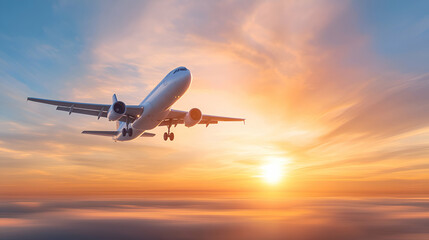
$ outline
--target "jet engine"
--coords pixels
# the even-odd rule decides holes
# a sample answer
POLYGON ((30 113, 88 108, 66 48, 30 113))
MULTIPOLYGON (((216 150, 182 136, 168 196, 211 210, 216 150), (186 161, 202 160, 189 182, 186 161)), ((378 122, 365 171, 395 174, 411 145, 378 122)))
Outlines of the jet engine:
POLYGON ((126 106, 124 102, 120 101, 117 101, 113 103, 109 109, 107 116, 107 117, 109 120, 110 121, 116 121, 118 120, 125 114, 126 110, 126 106))
POLYGON ((191 127, 199 123, 202 119, 202 112, 197 108, 192 108, 186 115, 184 118, 184 125, 187 127, 191 127))

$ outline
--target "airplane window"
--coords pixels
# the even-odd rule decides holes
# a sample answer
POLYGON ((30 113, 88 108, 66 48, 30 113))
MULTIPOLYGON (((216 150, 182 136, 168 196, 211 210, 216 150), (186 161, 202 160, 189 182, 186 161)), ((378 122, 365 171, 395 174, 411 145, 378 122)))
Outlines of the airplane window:
POLYGON ((177 69, 173 71, 173 75, 174 74, 179 71, 185 71, 188 69, 185 67, 181 67, 177 68, 177 69))

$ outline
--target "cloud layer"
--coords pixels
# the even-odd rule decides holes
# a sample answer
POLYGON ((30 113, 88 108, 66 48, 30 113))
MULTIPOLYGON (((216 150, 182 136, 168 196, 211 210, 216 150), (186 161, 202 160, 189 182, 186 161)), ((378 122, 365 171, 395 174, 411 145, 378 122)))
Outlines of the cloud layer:
POLYGON ((408 239, 426 239, 429 235, 428 224, 429 202, 425 199, 318 199, 209 199, 178 199, 162 200, 158 199, 130 200, 94 200, 18 201, 5 201, 0 204, 0 232, 3 239, 100 239, 172 239, 280 239, 289 238, 302 240, 311 239, 393 239, 397 240, 408 239))

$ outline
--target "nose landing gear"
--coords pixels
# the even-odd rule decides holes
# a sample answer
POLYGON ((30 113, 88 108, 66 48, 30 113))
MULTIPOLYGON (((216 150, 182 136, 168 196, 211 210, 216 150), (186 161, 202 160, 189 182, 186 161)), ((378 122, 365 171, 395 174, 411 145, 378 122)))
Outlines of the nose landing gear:
POLYGON ((172 141, 174 140, 174 134, 172 131, 170 134, 170 131, 171 125, 168 125, 168 132, 165 132, 163 136, 163 137, 166 142, 169 138, 171 142, 172 141))

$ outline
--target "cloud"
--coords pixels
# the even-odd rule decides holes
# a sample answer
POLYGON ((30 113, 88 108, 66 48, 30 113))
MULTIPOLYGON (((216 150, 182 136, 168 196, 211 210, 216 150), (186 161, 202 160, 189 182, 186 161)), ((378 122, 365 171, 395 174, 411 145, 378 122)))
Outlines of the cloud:
POLYGON ((1 218, 11 220, 7 226, 0 225, 2 236, 7 239, 92 239, 96 238, 111 239, 125 238, 130 239, 155 239, 159 238, 192 239, 283 239, 287 237, 304 240, 309 239, 407 239, 411 236, 422 240, 429 235, 427 228, 429 221, 426 214, 429 210, 429 203, 424 199, 344 199, 338 198, 325 199, 281 199, 273 200, 239 199, 196 200, 188 199, 163 200, 159 199, 133 200, 41 201, 37 204, 25 205, 11 201, 3 202, 0 207, 2 213, 1 218))
POLYGON ((384 84, 384 91, 367 97, 364 102, 354 107, 343 113, 340 118, 348 119, 337 128, 321 138, 321 142, 336 136, 345 135, 361 134, 365 137, 371 137, 386 138, 424 128, 428 126, 429 114, 429 99, 426 93, 429 89, 429 76, 424 76, 416 79, 401 81, 401 86, 391 86, 387 83, 384 84))
MULTIPOLYGON (((426 73, 406 74, 398 72, 373 50, 374 36, 367 33, 360 14, 350 2, 332 3, 328 1, 272 1, 268 2, 254 1, 179 2, 175 1, 129 1, 123 2, 99 2, 90 7, 91 11, 77 14, 72 3, 62 2, 54 5, 54 12, 59 15, 72 15, 72 20, 81 23, 79 31, 73 30, 72 37, 54 27, 45 30, 56 39, 67 40, 61 44, 53 44, 49 41, 40 41, 28 54, 40 53, 48 63, 41 68, 33 62, 28 81, 19 81, 14 72, 26 71, 25 62, 0 54, 1 82, 5 87, 5 94, 0 96, 1 122, 6 127, 0 130, 0 185, 4 191, 24 194, 39 191, 78 192, 137 192, 150 189, 255 189, 259 166, 267 155, 291 159, 290 168, 298 180, 309 178, 317 183, 329 179, 364 179, 374 177, 379 170, 386 181, 394 177, 411 179, 397 170, 422 167, 422 171, 414 176, 424 180, 426 171, 421 162, 427 155, 428 81, 426 73), (81 130, 113 130, 113 125, 85 116, 56 112, 53 107, 24 102, 28 95, 76 101, 108 103, 113 92, 128 104, 137 104, 173 68, 183 64, 190 68, 194 78, 191 89, 174 107, 180 109, 200 108, 207 114, 247 117, 246 125, 224 124, 217 126, 173 129, 177 135, 175 142, 163 143, 159 137, 166 129, 155 129, 156 138, 126 143, 113 143, 110 139, 80 135, 81 130), (69 71, 49 65, 57 58, 69 71), (60 71, 57 77, 43 78, 44 73, 60 71), (31 188, 31 183, 38 183, 41 188, 31 188)), ((314 191, 317 184, 299 191, 314 191)), ((259 183, 257 189, 266 187, 259 183)))
POLYGON ((348 159, 321 164, 316 164, 297 170, 305 172, 316 170, 335 168, 340 168, 350 166, 359 166, 359 165, 376 163, 382 161, 389 162, 387 161, 398 160, 402 161, 411 160, 424 160, 429 153, 429 147, 426 145, 422 145, 420 146, 404 147, 400 149, 389 150, 384 152, 380 151, 374 151, 376 152, 361 154, 359 157, 356 153, 353 157, 348 159))

